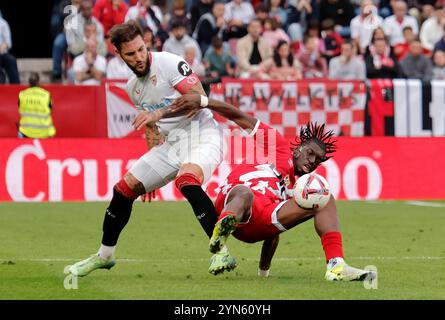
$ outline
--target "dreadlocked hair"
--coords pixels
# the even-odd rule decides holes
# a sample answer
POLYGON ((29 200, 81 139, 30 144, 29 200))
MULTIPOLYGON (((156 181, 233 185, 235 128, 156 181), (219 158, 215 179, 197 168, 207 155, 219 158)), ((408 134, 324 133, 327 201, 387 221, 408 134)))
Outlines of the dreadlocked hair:
POLYGON ((312 141, 318 145, 326 152, 325 161, 333 157, 327 155, 335 152, 337 148, 337 140, 333 140, 334 132, 331 130, 325 132, 325 124, 319 125, 316 123, 308 122, 306 126, 301 127, 299 137, 296 137, 294 142, 291 143, 293 151, 303 145, 308 143, 312 141))

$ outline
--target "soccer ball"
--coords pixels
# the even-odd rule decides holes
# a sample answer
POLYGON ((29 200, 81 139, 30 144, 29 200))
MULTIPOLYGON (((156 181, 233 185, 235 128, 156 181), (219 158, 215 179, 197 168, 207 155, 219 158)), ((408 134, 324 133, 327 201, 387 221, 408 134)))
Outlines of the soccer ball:
POLYGON ((306 209, 320 209, 324 207, 328 202, 330 198, 330 190, 329 185, 325 178, 315 173, 308 173, 298 178, 294 186, 293 193, 294 198, 299 207, 306 209))

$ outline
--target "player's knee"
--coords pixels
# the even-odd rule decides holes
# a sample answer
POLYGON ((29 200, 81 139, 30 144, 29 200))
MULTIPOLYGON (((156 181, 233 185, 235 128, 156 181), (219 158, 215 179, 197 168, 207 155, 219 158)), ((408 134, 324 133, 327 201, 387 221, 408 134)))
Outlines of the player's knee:
POLYGON ((115 184, 114 189, 121 194, 126 197, 131 199, 135 199, 139 196, 145 193, 145 189, 142 183, 136 179, 136 178, 132 175, 128 173, 124 176, 125 177, 115 184))
POLYGON ((253 201, 254 196, 251 190, 248 188, 244 186, 240 186, 232 190, 229 196, 228 201, 231 201, 238 200, 243 203, 246 210, 250 208, 253 201))
POLYGON ((176 177, 175 182, 177 189, 181 191, 182 188, 188 186, 201 186, 201 182, 199 178, 195 174, 191 173, 182 173, 176 177))

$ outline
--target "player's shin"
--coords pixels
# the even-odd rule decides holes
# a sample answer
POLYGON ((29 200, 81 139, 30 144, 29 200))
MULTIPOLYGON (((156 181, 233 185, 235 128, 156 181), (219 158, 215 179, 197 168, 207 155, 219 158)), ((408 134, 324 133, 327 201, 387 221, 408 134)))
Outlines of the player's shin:
POLYGON ((100 257, 107 260, 114 252, 114 250, 121 232, 129 220, 131 214, 133 203, 138 196, 127 184, 123 179, 113 187, 113 196, 109 206, 106 210, 103 225, 103 233, 102 244, 99 250, 100 257))
POLYGON ((209 238, 212 236, 213 229, 217 220, 217 216, 215 208, 211 200, 201 187, 201 183, 198 178, 194 175, 190 173, 186 173, 177 177, 175 181, 176 186, 181 193, 188 201, 192 207, 195 215, 209 238))

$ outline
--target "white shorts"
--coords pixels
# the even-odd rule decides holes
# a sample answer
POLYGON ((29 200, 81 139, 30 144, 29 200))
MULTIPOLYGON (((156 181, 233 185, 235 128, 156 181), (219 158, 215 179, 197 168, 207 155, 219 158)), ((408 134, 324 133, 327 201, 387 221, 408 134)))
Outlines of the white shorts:
POLYGON ((221 128, 213 118, 201 117, 198 114, 197 120, 193 120, 185 128, 171 130, 164 143, 153 148, 136 161, 129 171, 136 179, 142 182, 147 192, 160 188, 175 179, 180 168, 183 164, 192 163, 200 166, 204 175, 204 183, 208 181, 215 170, 223 160, 226 150, 226 145, 221 128))

